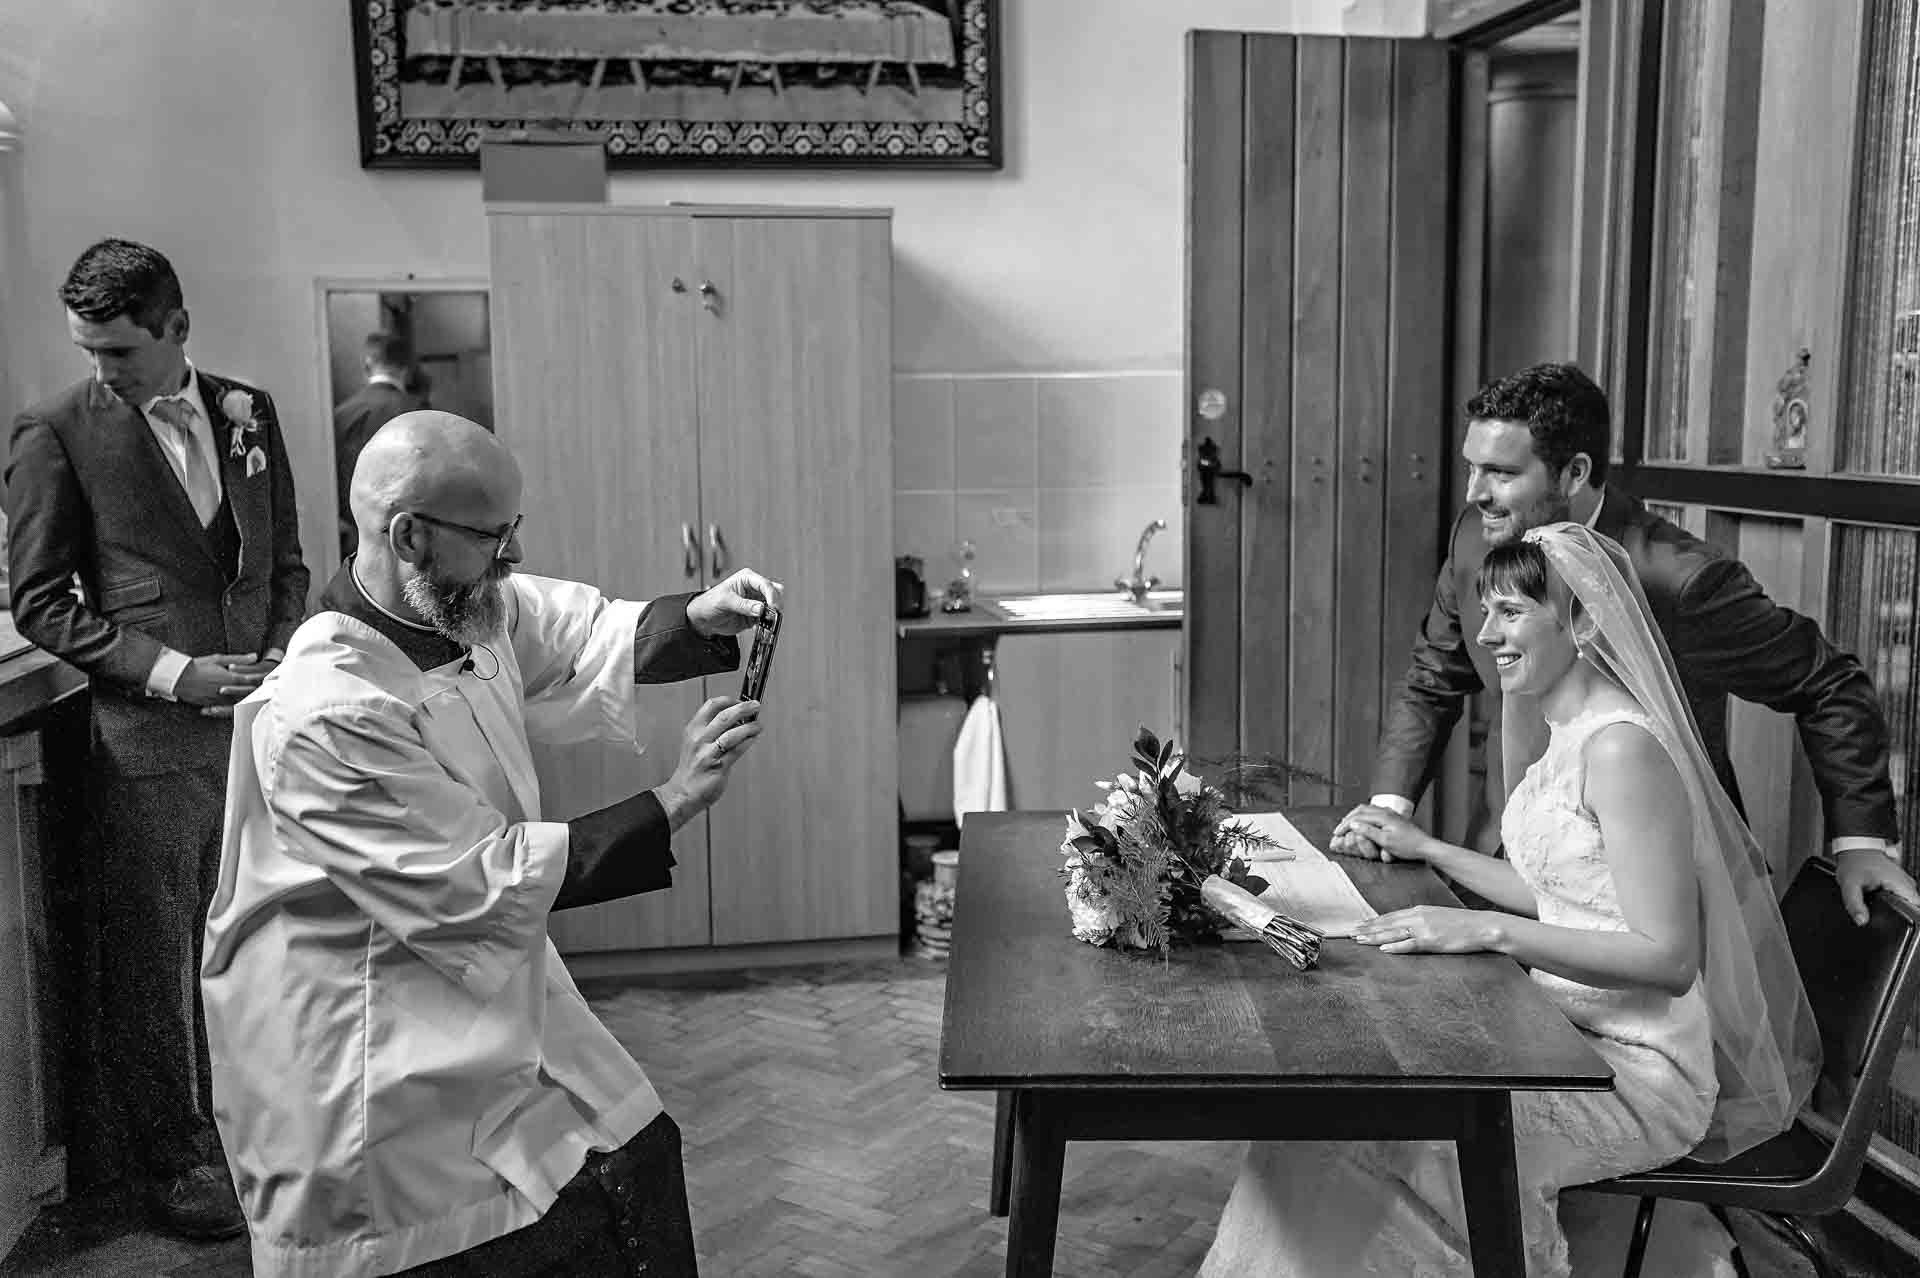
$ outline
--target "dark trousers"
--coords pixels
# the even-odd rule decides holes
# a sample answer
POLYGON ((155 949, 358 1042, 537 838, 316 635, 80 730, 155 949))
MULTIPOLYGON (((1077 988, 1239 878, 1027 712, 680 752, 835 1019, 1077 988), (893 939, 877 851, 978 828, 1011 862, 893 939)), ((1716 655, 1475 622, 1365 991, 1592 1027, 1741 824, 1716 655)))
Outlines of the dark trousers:
POLYGON ((205 1162, 221 1162, 212 1124, 211 1077, 198 976, 205 920, 217 880, 225 779, 225 768, 204 768, 155 776, 129 777, 102 770, 91 776, 91 800, 99 843, 98 956, 100 979, 101 1090, 114 1111, 130 1171, 163 1179, 205 1162))
POLYGON ((535 1223, 466 1251, 401 1272, 396 1278, 644 1278, 697 1278, 697 1266, 686 1194, 679 1128, 664 1112, 618 1151, 590 1154, 581 1170, 565 1185, 549 1210, 535 1223))

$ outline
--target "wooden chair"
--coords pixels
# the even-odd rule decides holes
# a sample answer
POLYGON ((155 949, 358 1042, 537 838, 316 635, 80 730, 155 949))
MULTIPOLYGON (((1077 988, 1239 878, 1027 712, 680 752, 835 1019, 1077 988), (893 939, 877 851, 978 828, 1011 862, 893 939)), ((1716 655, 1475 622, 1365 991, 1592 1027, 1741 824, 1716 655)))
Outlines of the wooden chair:
MULTIPOLYGON (((1843 910, 1832 864, 1816 856, 1802 869, 1781 905, 1786 927, 1815 1015, 1824 1050, 1823 1081, 1849 1100, 1843 1117, 1830 1139, 1798 1120, 1790 1130, 1726 1163, 1712 1164, 1683 1159, 1659 1169, 1584 1186, 1588 1191, 1640 1197, 1624 1278, 1638 1278, 1657 1202, 1663 1197, 1705 1203, 1725 1226, 1727 1208, 1744 1208, 1768 1216, 1800 1246, 1822 1278, 1836 1274, 1800 1218, 1824 1216, 1841 1208, 1853 1194, 1920 984, 1920 911, 1882 892, 1869 897, 1870 922, 1857 927, 1843 910)), ((1749 1274, 1736 1245, 1733 1262, 1742 1278, 1749 1274)))

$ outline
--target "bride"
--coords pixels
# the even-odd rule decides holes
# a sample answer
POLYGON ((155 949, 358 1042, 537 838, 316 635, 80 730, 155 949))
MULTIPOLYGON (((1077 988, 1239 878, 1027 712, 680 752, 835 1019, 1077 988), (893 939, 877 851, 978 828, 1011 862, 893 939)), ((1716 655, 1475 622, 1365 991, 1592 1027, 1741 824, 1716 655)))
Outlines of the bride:
MULTIPOLYGON (((1560 1189, 1664 1164, 1683 1155, 1723 1160, 1785 1129, 1810 1090, 1820 1062, 1816 1033, 1759 851, 1713 774, 1625 551, 1583 525, 1559 522, 1489 551, 1477 581, 1487 617, 1476 641, 1496 651, 1511 758, 1502 831, 1506 861, 1442 842, 1381 807, 1357 808, 1336 832, 1359 831, 1392 858, 1421 860, 1499 909, 1414 908, 1372 919, 1353 939, 1395 955, 1496 951, 1516 958, 1615 1072, 1612 1092, 1517 1092, 1511 1100, 1528 1274, 1541 1278, 1589 1272, 1588 1249, 1625 1244, 1604 1238, 1626 1222, 1583 1196, 1561 1209, 1560 1189), (1514 781, 1523 752, 1527 718, 1547 723, 1545 751, 1514 781)), ((1202 1278, 1467 1275, 1470 1270, 1455 1148, 1449 1141, 1253 1145, 1201 1271, 1202 1278)), ((1701 1211, 1663 1211, 1647 1273, 1730 1275, 1726 1233, 1701 1211)))

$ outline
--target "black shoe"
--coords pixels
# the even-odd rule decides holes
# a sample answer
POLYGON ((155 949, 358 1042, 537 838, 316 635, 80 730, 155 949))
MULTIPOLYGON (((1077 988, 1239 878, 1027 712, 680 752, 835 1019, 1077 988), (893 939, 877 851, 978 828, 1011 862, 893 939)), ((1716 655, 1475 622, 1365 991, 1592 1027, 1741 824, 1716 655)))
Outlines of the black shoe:
POLYGON ((211 1241, 236 1237, 246 1231, 246 1223, 226 1168, 200 1166, 168 1179, 156 1180, 147 1191, 147 1202, 155 1225, 167 1233, 190 1240, 211 1241))

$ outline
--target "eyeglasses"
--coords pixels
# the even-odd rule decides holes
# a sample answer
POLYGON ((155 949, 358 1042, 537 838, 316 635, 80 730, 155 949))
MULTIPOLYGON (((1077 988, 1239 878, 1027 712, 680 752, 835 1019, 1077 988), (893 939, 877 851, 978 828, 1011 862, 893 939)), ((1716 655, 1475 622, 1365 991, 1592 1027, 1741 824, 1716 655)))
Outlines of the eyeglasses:
POLYGON ((508 548, 512 543, 525 515, 518 515, 510 522, 494 530, 483 529, 416 511, 401 512, 432 524, 457 530, 479 539, 491 540, 496 543, 492 557, 497 560, 505 558, 508 548))

